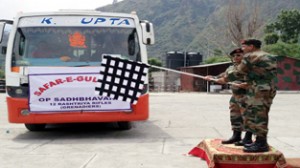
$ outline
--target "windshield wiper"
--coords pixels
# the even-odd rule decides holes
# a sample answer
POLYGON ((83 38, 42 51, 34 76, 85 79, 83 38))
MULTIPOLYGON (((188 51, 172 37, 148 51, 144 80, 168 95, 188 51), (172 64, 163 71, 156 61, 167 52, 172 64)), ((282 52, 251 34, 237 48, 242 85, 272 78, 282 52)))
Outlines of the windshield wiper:
POLYGON ((82 64, 80 65, 76 65, 72 67, 81 67, 90 66, 90 64, 82 64))

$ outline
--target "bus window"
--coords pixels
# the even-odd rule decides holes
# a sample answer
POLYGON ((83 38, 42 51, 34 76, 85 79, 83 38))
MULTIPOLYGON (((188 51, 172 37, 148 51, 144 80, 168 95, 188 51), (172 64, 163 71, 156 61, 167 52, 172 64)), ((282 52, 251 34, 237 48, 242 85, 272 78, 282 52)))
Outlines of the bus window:
POLYGON ((35 66, 76 66, 91 62, 94 65, 99 65, 103 54, 119 55, 126 59, 137 60, 140 48, 139 49, 138 40, 135 29, 131 28, 118 28, 106 27, 100 29, 96 27, 23 27, 18 29, 18 31, 15 37, 15 41, 13 51, 13 66, 24 66, 28 65, 35 66), (64 59, 60 58, 64 57, 64 59))

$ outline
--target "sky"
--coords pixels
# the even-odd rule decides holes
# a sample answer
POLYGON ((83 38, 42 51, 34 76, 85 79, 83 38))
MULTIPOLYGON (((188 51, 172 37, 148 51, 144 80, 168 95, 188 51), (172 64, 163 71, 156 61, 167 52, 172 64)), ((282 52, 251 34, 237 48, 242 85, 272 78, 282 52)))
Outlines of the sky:
POLYGON ((113 0, 85 0, 81 1, 71 0, 0 0, 0 20, 3 19, 13 19, 16 15, 17 13, 22 12, 32 12, 51 11, 57 11, 60 9, 93 9, 113 3, 113 0))

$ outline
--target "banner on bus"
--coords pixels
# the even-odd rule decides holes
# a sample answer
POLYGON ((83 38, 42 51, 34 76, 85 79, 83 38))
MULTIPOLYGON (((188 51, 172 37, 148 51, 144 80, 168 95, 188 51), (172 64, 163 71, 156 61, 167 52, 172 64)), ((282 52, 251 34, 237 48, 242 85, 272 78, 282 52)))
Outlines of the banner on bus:
POLYGON ((29 106, 30 112, 42 113, 53 112, 85 111, 98 112, 131 111, 131 107, 130 103, 113 99, 109 97, 105 97, 101 96, 95 94, 95 86, 99 76, 100 67, 28 67, 29 81, 29 95, 30 93, 29 102, 29 106))

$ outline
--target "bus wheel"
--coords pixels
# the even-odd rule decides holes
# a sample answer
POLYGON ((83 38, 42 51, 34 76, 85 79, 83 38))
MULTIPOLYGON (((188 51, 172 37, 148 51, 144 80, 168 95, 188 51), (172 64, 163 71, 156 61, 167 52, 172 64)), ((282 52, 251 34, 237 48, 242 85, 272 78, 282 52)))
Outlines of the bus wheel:
POLYGON ((43 131, 45 129, 46 125, 47 124, 25 124, 25 127, 30 131, 43 131))
POLYGON ((120 130, 129 130, 133 127, 132 126, 131 122, 127 121, 123 121, 121 122, 117 122, 118 128, 120 130))

